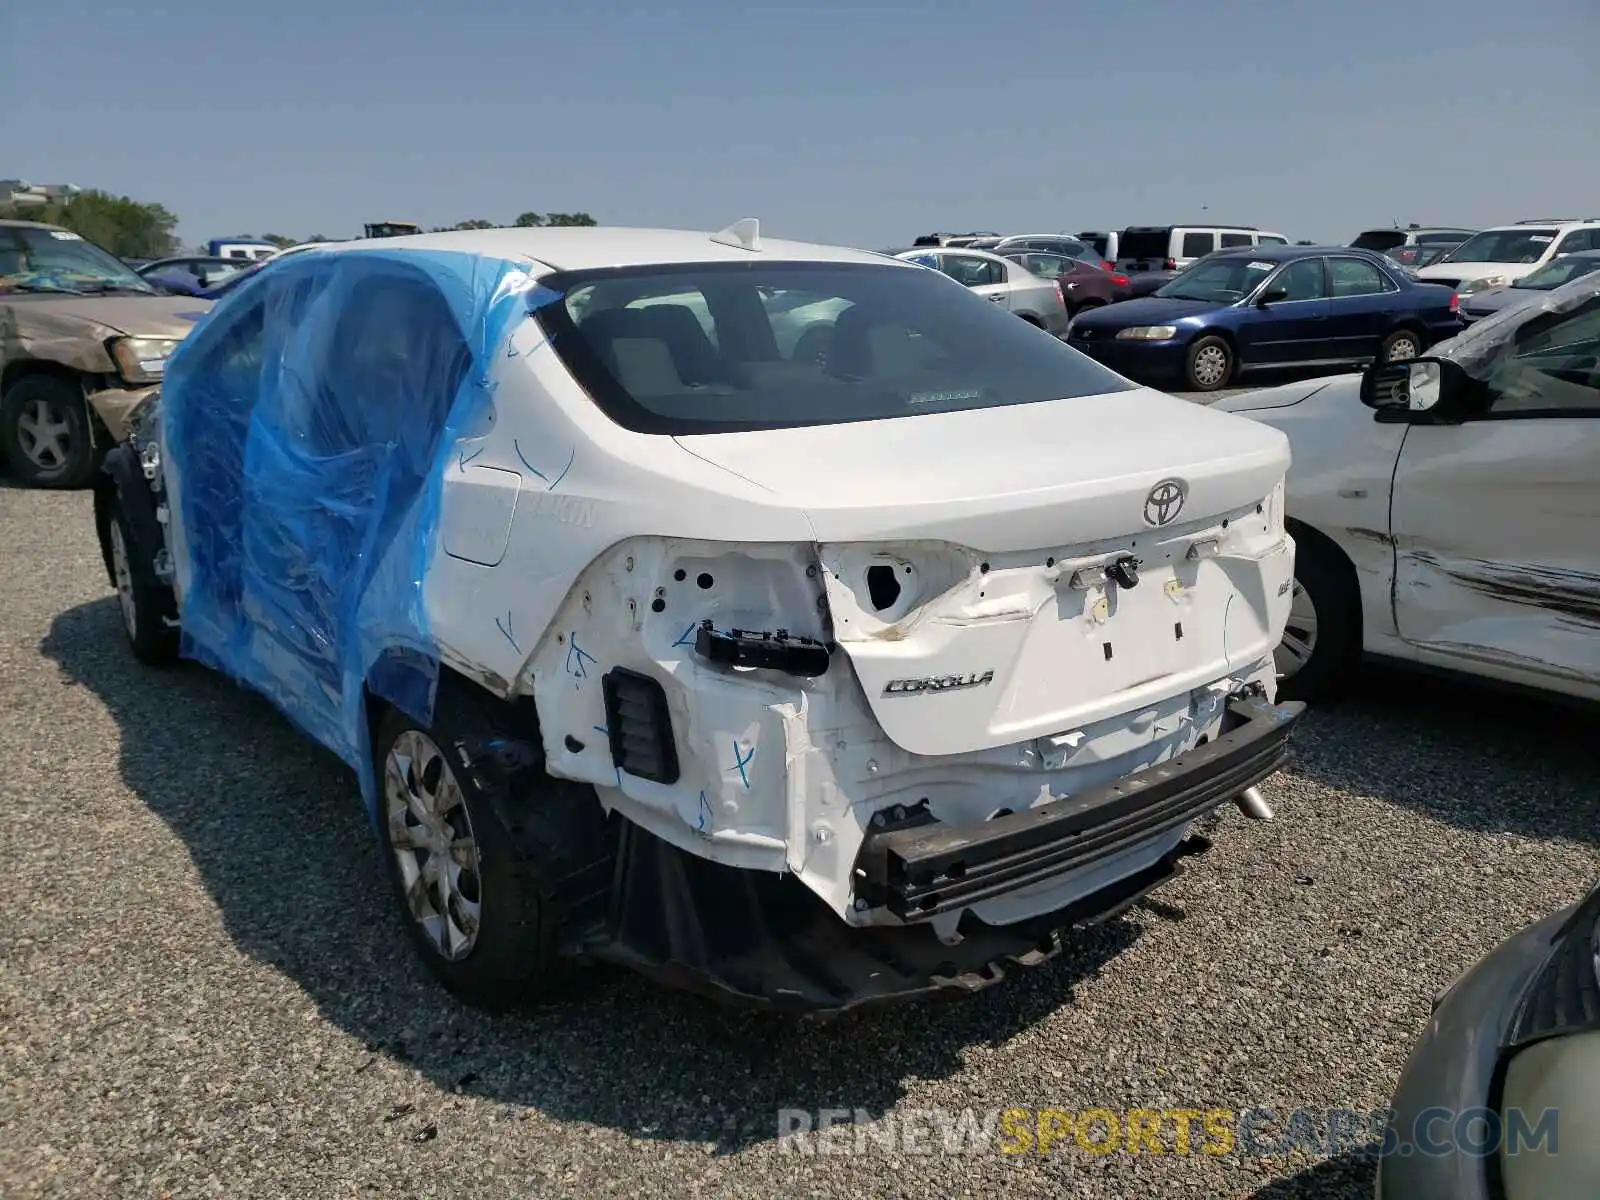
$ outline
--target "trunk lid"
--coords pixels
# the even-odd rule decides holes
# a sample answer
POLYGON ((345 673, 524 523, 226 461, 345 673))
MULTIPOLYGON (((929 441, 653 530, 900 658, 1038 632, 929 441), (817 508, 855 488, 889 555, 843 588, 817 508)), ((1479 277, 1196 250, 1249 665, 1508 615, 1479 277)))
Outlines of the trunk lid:
POLYGON ((1289 463, 1288 440, 1267 426, 1142 389, 1056 402, 841 425, 678 438, 684 448, 777 494, 805 512, 819 545, 836 640, 851 662, 886 736, 913 754, 961 753, 1064 734, 1100 718, 1151 706, 1271 654, 1287 614, 1293 554, 1274 493, 1289 463), (1133 587, 1106 578, 1106 568, 1127 557, 1140 558, 1133 587))

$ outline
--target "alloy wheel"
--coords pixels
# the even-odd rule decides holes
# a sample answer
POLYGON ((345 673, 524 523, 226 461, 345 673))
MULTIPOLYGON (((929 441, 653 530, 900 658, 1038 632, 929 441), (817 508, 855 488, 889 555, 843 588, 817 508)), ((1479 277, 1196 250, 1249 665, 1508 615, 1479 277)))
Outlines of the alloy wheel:
POLYGON ((385 761, 385 819, 408 910, 441 956, 452 961, 467 957, 476 943, 482 918, 481 868, 478 848, 461 787, 437 744, 427 734, 414 729, 401 732, 391 747, 385 761))
POLYGON ((1304 668, 1314 653, 1317 640, 1318 616, 1310 594, 1297 579, 1293 583, 1291 607, 1282 639, 1274 652, 1277 675, 1280 680, 1291 678, 1304 668))
POLYGON ((66 413, 55 403, 42 399, 32 399, 25 404, 18 416, 17 425, 18 442, 22 451, 34 465, 44 470, 56 470, 66 465, 71 449, 71 428, 66 413))

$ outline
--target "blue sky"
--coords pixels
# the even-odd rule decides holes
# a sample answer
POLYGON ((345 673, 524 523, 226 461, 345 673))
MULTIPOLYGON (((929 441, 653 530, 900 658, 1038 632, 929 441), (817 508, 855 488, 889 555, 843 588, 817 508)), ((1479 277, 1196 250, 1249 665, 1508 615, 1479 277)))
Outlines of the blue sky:
POLYGON ((1296 3, 1257 0, 886 4, 816 0, 799 7, 688 0, 647 5, 469 0, 424 6, 359 0, 242 5, 235 0, 152 0, 136 6, 56 0, 0 7, 0 176, 102 188, 168 204, 189 241, 239 232, 355 237, 364 219, 410 219, 429 225, 479 218, 508 222, 521 210, 588 210, 604 223, 711 228, 754 214, 768 234, 880 247, 935 229, 1074 230, 1201 217, 1255 224, 1296 237, 1344 241, 1365 226, 1394 219, 1478 225, 1540 215, 1600 215, 1600 5, 1594 0, 1296 3))

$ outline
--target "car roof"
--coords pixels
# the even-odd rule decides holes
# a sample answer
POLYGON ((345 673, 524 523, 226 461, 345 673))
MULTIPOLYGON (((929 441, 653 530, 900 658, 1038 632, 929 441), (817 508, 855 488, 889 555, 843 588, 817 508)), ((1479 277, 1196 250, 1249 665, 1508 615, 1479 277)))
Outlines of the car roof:
POLYGON ((1180 222, 1155 225, 1130 225, 1120 232, 1143 232, 1176 229, 1180 228, 1202 230, 1208 229, 1251 232, 1271 232, 1260 230, 1257 226, 1208 221, 1180 222))
POLYGON ((1054 239, 1080 242, 1083 240, 1080 234, 1056 232, 1054 233, 1025 233, 1005 235, 1002 240, 1009 241, 1027 238, 1054 239))
POLYGON ((1005 263, 1010 263, 1002 254, 972 247, 918 247, 896 254, 894 258, 903 259, 909 255, 920 255, 932 252, 972 257, 1005 263))
POLYGON ((760 237, 756 251, 712 241, 712 232, 602 226, 598 227, 514 228, 457 231, 319 244, 328 253, 448 251, 506 260, 531 259, 561 271, 676 264, 767 261, 794 261, 883 264, 883 256, 864 250, 760 237))
MULTIPOLYGON (((1208 255, 1204 261, 1226 258, 1248 257, 1256 260, 1277 262, 1306 257, 1332 255, 1362 257, 1375 261, 1387 257, 1377 252, 1343 245, 1270 245, 1263 245, 1225 248, 1208 255)), ((1390 266, 1395 266, 1392 260, 1388 260, 1390 266)))
POLYGON ((1592 218, 1553 218, 1549 219, 1529 219, 1490 227, 1480 232, 1498 232, 1524 230, 1534 227, 1552 227, 1564 230, 1600 224, 1600 219, 1592 218))

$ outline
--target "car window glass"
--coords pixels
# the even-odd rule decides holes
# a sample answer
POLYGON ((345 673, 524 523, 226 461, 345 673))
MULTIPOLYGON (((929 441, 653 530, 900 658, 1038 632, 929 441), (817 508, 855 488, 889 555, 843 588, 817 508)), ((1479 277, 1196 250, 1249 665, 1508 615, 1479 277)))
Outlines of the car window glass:
POLYGON ((1453 250, 1449 256, 1450 262, 1530 264, 1539 261, 1548 253, 1558 231, 1550 228, 1515 228, 1482 232, 1470 238, 1453 250))
POLYGON ((1183 234, 1180 257, 1191 258, 1201 257, 1210 253, 1215 249, 1215 235, 1209 232, 1191 232, 1183 234))
POLYGON ((1515 332, 1509 346, 1493 362, 1486 378, 1494 414, 1540 411, 1584 411, 1600 419, 1600 294, 1570 311, 1533 318, 1515 332))
POLYGON ((1258 244, 1263 245, 1288 245, 1287 239, 1281 236, 1266 234, 1259 235, 1258 244))
POLYGON ((1324 298, 1326 294, 1322 259, 1306 259, 1288 265, 1276 277, 1270 286, 1275 289, 1283 289, 1286 293, 1279 302, 1305 301, 1324 298))
POLYGON ((1404 232, 1396 230, 1368 230, 1356 237, 1351 245, 1355 248, 1381 252, 1406 243, 1407 237, 1404 232))
POLYGON ((1561 255, 1586 250, 1592 248, 1590 231, 1586 229, 1572 231, 1565 235, 1556 246, 1554 254, 1561 255))
POLYGON ((306 422, 300 432, 315 454, 332 455, 391 445, 408 447, 414 432, 438 428, 442 411, 452 403, 471 360, 470 351, 443 296, 428 277, 399 267, 376 270, 353 261, 328 296, 339 304, 337 316, 322 354, 311 356, 317 378, 312 382, 316 393, 303 415, 306 422))
POLYGON ((1247 246, 1252 244, 1251 234, 1245 233, 1233 233, 1225 232, 1220 235, 1220 244, 1223 249, 1247 246))
POLYGON ((1036 252, 1009 257, 1031 273, 1045 279, 1054 279, 1070 270, 1072 260, 1056 254, 1036 252))
POLYGON ((1416 234, 1416 242, 1423 244, 1458 244, 1465 240, 1466 235, 1449 232, 1434 232, 1416 234))
POLYGON ((943 271, 952 278, 968 287, 974 287, 1005 282, 1004 269, 998 262, 962 255, 946 254, 943 258, 943 271))
MULTIPOLYGON (((561 274, 550 284, 566 298, 535 313, 563 362, 602 410, 625 427, 645 432, 680 434, 830 424, 1029 403, 1125 390, 1120 378, 1007 312, 922 270, 854 264, 739 264, 561 274), (694 311, 711 313, 716 341, 703 331, 694 311), (637 304, 646 297, 672 302, 637 304)), ((1005 264, 968 258, 986 272, 1005 264)))
POLYGON ((1327 262, 1331 297, 1336 298, 1376 294, 1388 291, 1390 286, 1375 265, 1352 258, 1329 258, 1327 262))

